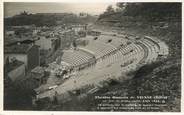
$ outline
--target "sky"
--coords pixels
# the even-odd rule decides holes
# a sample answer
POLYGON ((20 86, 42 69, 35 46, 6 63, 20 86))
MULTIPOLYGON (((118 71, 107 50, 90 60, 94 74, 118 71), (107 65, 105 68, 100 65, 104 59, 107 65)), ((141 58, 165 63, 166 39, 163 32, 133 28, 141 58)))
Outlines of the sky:
POLYGON ((52 3, 35 3, 13 2, 7 2, 5 3, 4 4, 4 13, 5 17, 9 17, 20 13, 21 12, 26 11, 30 13, 61 13, 66 12, 75 13, 79 14, 77 13, 83 12, 91 14, 96 15, 103 13, 109 5, 115 6, 115 3, 101 3, 103 2, 95 3, 52 3))

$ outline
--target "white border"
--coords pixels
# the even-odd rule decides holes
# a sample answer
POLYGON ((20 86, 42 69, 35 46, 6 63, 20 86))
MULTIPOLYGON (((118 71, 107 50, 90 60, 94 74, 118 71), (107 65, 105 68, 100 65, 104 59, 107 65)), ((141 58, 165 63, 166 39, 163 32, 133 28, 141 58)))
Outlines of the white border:
MULTIPOLYGON (((182 79, 181 86, 182 84, 181 90, 182 94, 181 101, 181 112, 89 112, 67 111, 3 111, 3 42, 3 14, 4 16, 3 2, 52 2, 71 3, 95 3, 106 2, 110 3, 115 2, 182 2, 182 16, 184 16, 184 12, 183 14, 184 9, 182 0, 142 0, 25 0, 4 0, 0 1, 0 48, 1 46, 0 53, 0 65, 1 63, 0 75, 1 79, 0 84, 0 115, 33 115, 31 114, 38 115, 43 115, 41 114, 48 115, 61 115, 59 114, 68 115, 74 115, 72 114, 79 115, 84 114, 91 115, 95 114, 96 115, 103 114, 108 115, 115 114, 120 115, 124 114, 129 115, 153 115, 157 114, 162 115, 184 115, 184 91, 183 93, 184 87, 184 79, 183 77, 184 73, 183 69, 184 65, 183 60, 184 62, 183 52, 184 54, 184 49, 183 42, 184 44, 183 37, 183 30, 182 33, 182 70, 181 75, 182 73, 181 81, 182 79)), ((183 29, 183 24, 184 26, 183 17, 182 19, 182 31, 183 29)))

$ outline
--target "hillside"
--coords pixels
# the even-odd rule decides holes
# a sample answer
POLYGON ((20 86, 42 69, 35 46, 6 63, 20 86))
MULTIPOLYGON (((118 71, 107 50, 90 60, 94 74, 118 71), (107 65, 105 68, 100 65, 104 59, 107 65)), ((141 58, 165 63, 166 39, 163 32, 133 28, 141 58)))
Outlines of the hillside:
POLYGON ((5 17, 4 23, 5 21, 5 26, 17 26, 28 25, 45 26, 54 26, 60 24, 83 24, 95 22, 96 18, 95 16, 87 15, 86 17, 82 17, 75 15, 77 14, 67 13, 41 13, 33 14, 29 14, 26 12, 19 14, 12 17, 6 18, 5 17))
POLYGON ((97 23, 104 26, 110 30, 115 30, 121 33, 127 33, 131 35, 140 36, 148 35, 149 36, 154 36, 164 41, 169 47, 169 56, 165 59, 159 59, 156 63, 146 66, 148 67, 143 67, 135 73, 136 78, 129 81, 124 82, 118 85, 113 87, 109 92, 102 94, 104 95, 108 94, 110 95, 114 94, 123 95, 163 95, 170 96, 167 103, 168 107, 165 108, 161 111, 180 111, 181 86, 181 4, 177 3, 173 4, 156 4, 152 3, 152 4, 141 3, 139 4, 128 4, 128 5, 123 12, 118 12, 110 14, 107 18, 103 13, 97 22, 97 23), (151 68, 152 66, 150 73, 145 72, 151 68), (116 22, 112 22, 113 19, 116 22), (153 65, 158 64, 155 66, 153 65))

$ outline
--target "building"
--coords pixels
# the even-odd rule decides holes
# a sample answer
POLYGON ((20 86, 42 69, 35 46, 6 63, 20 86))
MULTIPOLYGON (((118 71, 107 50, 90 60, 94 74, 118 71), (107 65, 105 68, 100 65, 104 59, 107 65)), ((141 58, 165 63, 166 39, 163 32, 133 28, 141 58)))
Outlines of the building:
POLYGON ((38 45, 41 51, 42 50, 48 50, 49 52, 53 52, 57 50, 60 46, 60 39, 55 37, 48 37, 43 36, 39 37, 35 42, 35 45, 38 45))
POLYGON ((22 44, 18 43, 19 44, 9 46, 5 46, 4 51, 5 55, 4 56, 4 60, 7 61, 11 61, 13 59, 17 59, 15 60, 21 61, 25 64, 26 70, 27 71, 28 71, 34 68, 39 65, 40 65, 39 55, 40 55, 39 47, 35 45, 26 44, 22 44))
POLYGON ((15 34, 15 31, 11 30, 7 31, 9 30, 5 31, 5 35, 12 36, 15 34))
POLYGON ((89 15, 86 13, 85 13, 81 12, 83 13, 79 13, 79 17, 81 18, 85 18, 89 15))
POLYGON ((82 31, 86 31, 87 29, 87 25, 72 25, 71 28, 72 26, 72 30, 74 30, 76 32, 82 31))
POLYGON ((45 72, 44 68, 43 68, 39 66, 35 67, 31 72, 31 77, 37 81, 39 86, 42 84, 46 83, 47 81, 47 79, 49 74, 46 72, 45 72))
POLYGON ((12 58, 9 63, 8 61, 5 65, 5 72, 7 76, 6 77, 8 76, 12 81, 16 81, 14 80, 22 78, 25 76, 25 64, 21 61, 19 61, 14 58, 12 58))
POLYGON ((101 35, 101 32, 94 30, 90 30, 92 31, 88 31, 88 35, 94 36, 98 36, 101 35))

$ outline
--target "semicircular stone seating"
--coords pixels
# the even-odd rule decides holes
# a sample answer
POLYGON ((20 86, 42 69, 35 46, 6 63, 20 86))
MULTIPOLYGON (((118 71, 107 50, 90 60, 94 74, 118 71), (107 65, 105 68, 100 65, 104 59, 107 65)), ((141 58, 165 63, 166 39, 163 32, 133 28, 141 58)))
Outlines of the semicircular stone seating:
MULTIPOLYGON (((97 60, 96 64, 92 67, 84 69, 80 71, 79 70, 75 76, 76 77, 72 77, 62 84, 53 90, 51 90, 39 95, 39 99, 40 98, 47 96, 53 96, 55 90, 60 95, 72 90, 79 89, 86 86, 90 86, 94 87, 94 90, 95 90, 99 89, 96 87, 101 87, 101 83, 106 82, 110 79, 114 79, 120 77, 122 72, 127 72, 131 70, 135 70, 138 66, 141 66, 147 63, 151 63, 156 60, 159 54, 160 53, 164 54, 168 54, 167 46, 164 46, 162 42, 149 38, 144 38, 139 40, 135 40, 135 42, 130 42, 132 43, 127 44, 128 39, 126 39, 123 37, 109 36, 105 35, 101 35, 95 40, 91 37, 86 38, 89 39, 89 44, 85 46, 80 46, 78 50, 70 50, 64 51, 64 53, 62 57, 62 60, 74 66, 89 62, 89 60, 94 57, 85 52, 88 51, 95 56, 96 60, 97 60), (108 43, 106 42, 110 39, 112 39, 112 41, 108 43), (80 50, 81 47, 82 50, 80 50), (120 45, 123 44, 122 46, 120 45)), ((91 92, 94 92, 92 89, 91 92)))

